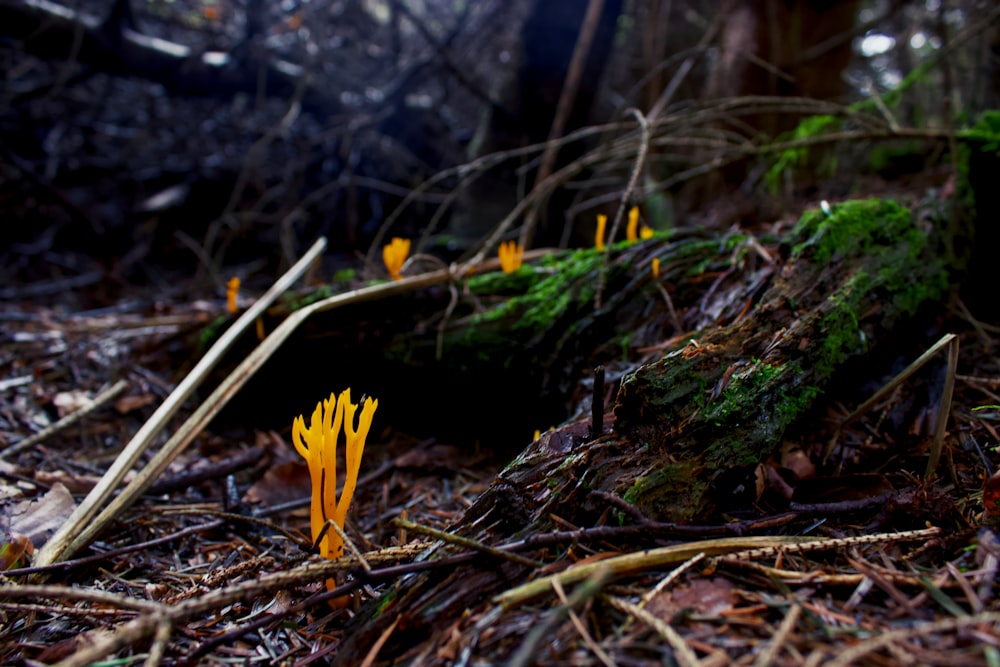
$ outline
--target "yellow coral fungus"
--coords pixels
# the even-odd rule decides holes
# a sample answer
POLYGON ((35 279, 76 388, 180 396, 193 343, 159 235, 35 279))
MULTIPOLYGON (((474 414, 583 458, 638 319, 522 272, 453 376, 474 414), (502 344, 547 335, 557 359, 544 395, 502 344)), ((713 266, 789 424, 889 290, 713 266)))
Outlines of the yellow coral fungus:
POLYGON ((646 240, 652 238, 654 234, 654 229, 648 226, 644 225, 640 228, 639 236, 642 240, 646 240))
POLYGON ((226 286, 227 304, 227 309, 229 313, 236 313, 238 309, 238 293, 240 285, 240 278, 235 276, 228 281, 226 286))
MULTIPOLYGON (((312 484, 312 496, 310 510, 311 533, 314 542, 319 536, 330 519, 342 529, 356 488, 358 474, 365 443, 379 401, 366 398, 355 429, 355 412, 359 405, 351 403, 349 387, 336 398, 333 394, 315 407, 308 429, 301 414, 293 420, 292 441, 297 451, 307 462, 312 484), (336 497, 336 446, 342 423, 344 428, 346 475, 339 502, 336 497)), ((325 558, 336 559, 343 555, 343 540, 336 531, 328 530, 319 545, 320 553, 325 558)), ((346 599, 337 598, 335 607, 346 604, 346 599)), ((332 579, 327 581, 328 590, 336 586, 332 579)))
POLYGON ((498 249, 498 255, 502 271, 506 274, 512 273, 520 268, 522 264, 524 249, 523 245, 522 247, 512 240, 501 244, 498 249))
POLYGON ((652 276, 654 280, 659 278, 660 270, 660 262, 659 258, 652 258, 651 263, 651 270, 652 276))
POLYGON ((628 220, 626 230, 626 239, 630 242, 634 242, 638 240, 638 233, 639 211, 637 206, 632 206, 628 213, 628 220))
POLYGON ((597 229, 595 237, 595 246, 598 252, 604 251, 605 247, 605 240, 604 240, 607 221, 607 215, 603 214, 597 214, 597 229))
POLYGON ((401 271, 408 255, 410 251, 411 240, 395 237, 389 244, 383 247, 383 260, 388 272, 393 280, 402 280, 401 271))

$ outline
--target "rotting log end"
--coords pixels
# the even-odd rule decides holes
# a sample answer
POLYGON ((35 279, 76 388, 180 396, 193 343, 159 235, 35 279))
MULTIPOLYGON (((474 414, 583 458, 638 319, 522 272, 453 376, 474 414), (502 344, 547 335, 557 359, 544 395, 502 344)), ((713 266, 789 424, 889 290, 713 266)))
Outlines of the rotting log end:
POLYGON ((921 228, 907 209, 889 200, 862 200, 836 205, 829 214, 816 210, 805 214, 789 239, 794 251, 752 312, 742 320, 695 335, 695 341, 665 352, 661 358, 625 377, 615 403, 616 433, 641 445, 633 464, 644 468, 640 480, 617 480, 612 490, 655 519, 688 520, 717 509, 706 491, 727 471, 753 469, 773 452, 788 427, 803 415, 823 392, 831 376, 849 359, 869 352, 869 346, 928 302, 940 301, 950 289, 948 257, 936 255, 931 237, 939 230, 921 228))

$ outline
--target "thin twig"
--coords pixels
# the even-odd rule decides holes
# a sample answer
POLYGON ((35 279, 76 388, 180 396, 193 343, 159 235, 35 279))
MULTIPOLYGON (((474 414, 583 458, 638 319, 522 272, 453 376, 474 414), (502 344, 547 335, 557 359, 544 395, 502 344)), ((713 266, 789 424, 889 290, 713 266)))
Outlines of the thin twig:
POLYGON ((470 549, 499 558, 507 560, 527 567, 538 568, 543 567, 543 563, 484 544, 478 541, 456 535, 409 521, 395 518, 392 523, 396 527, 438 539, 444 542, 470 549))
POLYGON ((0 458, 8 457, 35 445, 62 430, 70 426, 114 398, 128 387, 128 382, 124 380, 119 380, 112 386, 98 395, 87 405, 67 415, 33 435, 13 444, 0 452, 0 458))
POLYGON ((759 654, 757 659, 754 663, 754 667, 766 667, 775 664, 775 660, 781 647, 785 642, 791 631, 797 623, 802 610, 801 606, 797 604, 793 604, 774 635, 763 651, 759 654))
POLYGON ((552 579, 552 585, 553 589, 560 601, 567 609, 568 614, 572 624, 582 638, 585 644, 598 658, 606 667, 614 667, 615 663, 599 645, 594 640, 576 613, 570 605, 564 590, 558 579, 552 579))
MULTIPOLYGON (((631 174, 625 189, 621 194, 619 203, 607 242, 609 246, 615 241, 619 229, 645 164, 649 148, 651 134, 650 125, 645 116, 637 109, 632 108, 627 112, 636 118, 641 130, 639 146, 631 174)), ((600 268, 595 294, 595 310, 599 310, 602 302, 602 295, 610 256, 610 252, 605 252, 600 268)))
POLYGON ((632 616, 648 625, 668 643, 673 650, 675 659, 681 667, 699 667, 700 662, 695 654, 680 635, 661 619, 642 608, 621 598, 608 595, 607 600, 610 605, 623 612, 632 616))

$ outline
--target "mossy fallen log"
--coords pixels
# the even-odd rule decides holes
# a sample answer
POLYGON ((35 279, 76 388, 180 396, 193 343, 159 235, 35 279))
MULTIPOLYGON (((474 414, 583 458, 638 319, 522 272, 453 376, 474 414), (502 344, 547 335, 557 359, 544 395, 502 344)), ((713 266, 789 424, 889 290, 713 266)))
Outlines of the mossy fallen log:
MULTIPOLYGON (((767 275, 752 308, 723 326, 707 326, 663 352, 659 359, 624 376, 606 430, 596 438, 588 437, 585 423, 568 424, 540 437, 510 463, 452 530, 494 545, 516 535, 535 535, 552 530, 554 515, 580 526, 593 525, 601 513, 630 506, 650 520, 683 522, 709 514, 722 502, 712 482, 734 471, 749 470, 775 451, 785 430, 821 396, 832 376, 848 360, 864 354, 878 341, 912 318, 922 305, 944 300, 952 286, 949 272, 955 267, 939 232, 948 227, 886 200, 844 202, 827 211, 808 211, 786 240, 787 259, 767 275)), ((439 645, 435 633, 455 632, 463 612, 481 610, 491 596, 529 573, 520 565, 505 563, 485 569, 470 565, 445 573, 429 573, 401 581, 387 597, 392 603, 364 609, 337 656, 343 665, 359 646, 368 645, 394 621, 399 621, 394 640, 379 653, 384 658, 439 645)))

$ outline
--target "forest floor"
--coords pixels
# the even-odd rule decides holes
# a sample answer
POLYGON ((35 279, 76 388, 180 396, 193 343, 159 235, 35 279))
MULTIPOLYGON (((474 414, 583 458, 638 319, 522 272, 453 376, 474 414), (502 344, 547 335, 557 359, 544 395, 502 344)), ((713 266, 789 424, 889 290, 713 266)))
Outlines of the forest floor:
MULTIPOLYGON (((291 413, 284 429, 259 426, 253 416, 212 424, 171 464, 139 502, 101 532, 89 548, 40 573, 28 567, 31 553, 45 542, 179 381, 199 350, 199 335, 216 317, 228 318, 225 297, 175 285, 169 296, 140 287, 124 289, 100 307, 54 279, 5 288, 0 306, 0 489, 5 537, 0 553, 0 664, 83 664, 117 655, 116 664, 323 664, 335 658, 361 602, 376 598, 411 572, 472 560, 493 569, 498 559, 528 558, 538 579, 575 567, 581 582, 550 577, 540 595, 517 587, 427 637, 410 637, 396 621, 360 655, 338 657, 345 664, 383 664, 386 657, 418 664, 668 664, 695 665, 1000 664, 999 540, 984 516, 984 501, 1000 497, 994 471, 1000 414, 1000 328, 977 322, 957 299, 845 374, 805 421, 788 433, 778 456, 761 467, 745 510, 710 525, 674 526, 636 516, 613 503, 597 526, 565 525, 565 535, 504 545, 449 544, 447 556, 416 560, 460 518, 509 459, 471 442, 422 435, 428 425, 378 424, 369 437, 346 533, 366 558, 340 580, 352 583, 355 604, 335 611, 324 600, 328 570, 310 569, 309 473, 291 445, 291 413), (946 333, 958 334, 959 358, 943 456, 931 482, 923 477, 948 369, 942 352, 836 435, 844 418, 946 333), (789 502, 792 485, 808 490, 809 502, 789 502)), ((177 425, 198 406, 191 400, 172 422, 177 425)))

